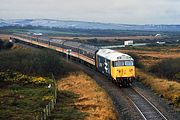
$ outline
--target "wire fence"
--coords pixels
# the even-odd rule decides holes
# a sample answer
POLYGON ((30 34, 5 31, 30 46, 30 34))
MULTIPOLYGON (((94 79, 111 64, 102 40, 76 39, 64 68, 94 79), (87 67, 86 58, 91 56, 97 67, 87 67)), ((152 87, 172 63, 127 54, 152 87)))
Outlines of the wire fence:
POLYGON ((35 120, 45 120, 49 117, 47 116, 50 116, 52 111, 55 107, 55 105, 57 101, 57 83, 55 79, 53 74, 52 73, 52 78, 54 82, 53 88, 54 86, 54 91, 53 95, 54 97, 53 98, 55 99, 53 99, 46 105, 42 108, 38 110, 37 111, 35 114, 35 120))

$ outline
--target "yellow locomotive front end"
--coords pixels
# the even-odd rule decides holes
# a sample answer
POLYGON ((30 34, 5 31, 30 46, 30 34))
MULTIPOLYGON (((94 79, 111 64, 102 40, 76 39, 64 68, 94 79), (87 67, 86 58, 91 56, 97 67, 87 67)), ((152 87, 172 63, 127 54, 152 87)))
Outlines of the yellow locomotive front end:
POLYGON ((116 61, 111 61, 111 75, 114 80, 119 84, 125 86, 130 86, 128 85, 132 84, 133 81, 135 77, 135 70, 134 61, 132 60, 120 60, 116 61))

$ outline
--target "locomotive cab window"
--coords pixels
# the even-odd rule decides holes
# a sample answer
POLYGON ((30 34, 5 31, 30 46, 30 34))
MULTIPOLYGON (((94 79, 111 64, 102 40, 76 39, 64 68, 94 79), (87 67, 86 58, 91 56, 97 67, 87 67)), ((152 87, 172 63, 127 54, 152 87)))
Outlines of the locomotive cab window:
POLYGON ((113 61, 113 67, 124 66, 124 61, 113 61))
POLYGON ((125 66, 133 66, 134 65, 133 61, 125 61, 125 66))
POLYGON ((134 65, 133 61, 113 61, 113 67, 126 66, 133 66, 134 65))

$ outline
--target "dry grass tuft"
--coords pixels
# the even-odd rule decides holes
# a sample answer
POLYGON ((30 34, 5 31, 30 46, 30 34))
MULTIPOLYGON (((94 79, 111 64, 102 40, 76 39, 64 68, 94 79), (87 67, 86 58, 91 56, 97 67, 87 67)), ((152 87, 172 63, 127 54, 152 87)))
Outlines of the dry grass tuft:
POLYGON ((180 83, 179 83, 175 81, 170 81, 166 79, 161 79, 149 74, 142 71, 138 69, 137 70, 137 76, 141 77, 140 78, 140 82, 141 81, 145 84, 149 86, 155 91, 159 94, 162 95, 163 95, 163 97, 171 101, 172 101, 172 102, 175 106, 180 107, 180 83))
POLYGON ((8 40, 10 39, 10 35, 2 34, 0 34, 0 39, 5 40, 9 41, 8 40))
POLYGON ((104 90, 97 85, 95 81, 94 81, 86 74, 82 72, 75 72, 77 73, 72 73, 67 77, 59 81, 58 86, 59 90, 67 90, 79 95, 79 97, 75 102, 74 104, 73 104, 75 108, 77 108, 82 112, 87 113, 85 120, 93 120, 91 119, 98 120, 113 120, 117 119, 116 113, 113 107, 112 102, 104 90))

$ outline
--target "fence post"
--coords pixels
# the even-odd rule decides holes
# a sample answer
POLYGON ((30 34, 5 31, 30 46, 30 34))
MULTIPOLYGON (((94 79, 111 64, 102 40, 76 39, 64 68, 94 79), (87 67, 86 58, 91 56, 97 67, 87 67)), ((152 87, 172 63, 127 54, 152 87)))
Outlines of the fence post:
POLYGON ((52 77, 54 84, 54 94, 55 102, 56 104, 57 94, 57 85, 54 75, 52 73, 52 77))
POLYGON ((40 115, 40 120, 44 120, 43 117, 43 112, 41 110, 40 115))
POLYGON ((47 104, 46 106, 46 116, 48 116, 49 115, 48 106, 47 104))
POLYGON ((54 109, 52 99, 51 102, 51 110, 53 110, 54 109))
POLYGON ((51 102, 49 102, 48 106, 49 116, 51 113, 51 102))
POLYGON ((43 119, 46 120, 46 109, 44 107, 43 112, 43 119))

